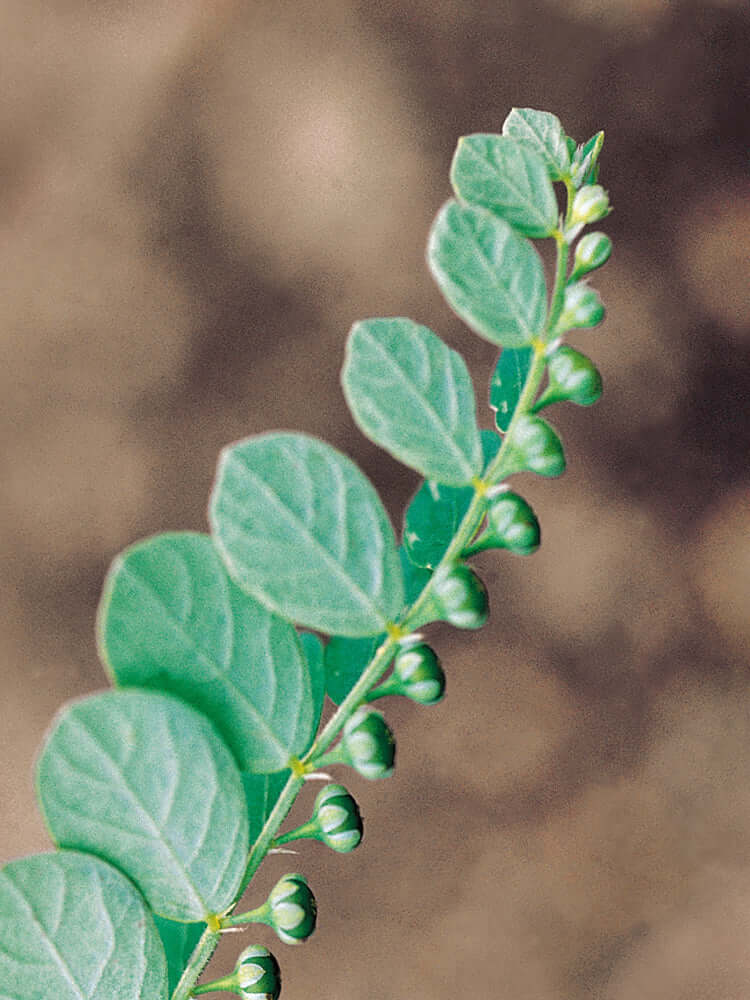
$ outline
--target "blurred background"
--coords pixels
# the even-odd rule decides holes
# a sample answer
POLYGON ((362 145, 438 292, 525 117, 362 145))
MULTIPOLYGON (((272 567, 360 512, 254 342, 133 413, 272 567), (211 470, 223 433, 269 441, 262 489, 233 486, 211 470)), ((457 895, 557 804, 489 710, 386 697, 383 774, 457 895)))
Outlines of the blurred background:
MULTIPOLYGON (((561 481, 517 480, 543 523, 544 545, 530 560, 494 553, 479 560, 494 601, 491 624, 480 633, 431 632, 448 672, 449 696, 435 709, 388 703, 399 745, 398 772, 382 785, 347 778, 365 813, 366 842, 349 858, 308 843, 291 865, 308 873, 320 903, 319 934, 303 949, 274 946, 285 972, 284 1000, 490 997, 501 1000, 744 1000, 750 995, 750 532, 750 290, 750 11, 745 0, 444 0, 380 1, 6 0, 0 7, 0 410, 2 421, 0 648, 0 861, 49 846, 34 800, 31 770, 42 734, 62 700, 105 687, 92 632, 99 589, 111 558, 132 541, 161 530, 206 529, 205 508, 218 450, 228 441, 271 428, 301 429, 324 437, 356 459, 377 484, 396 523, 418 480, 364 440, 348 416, 338 382, 345 336, 354 319, 405 314, 431 327, 465 354, 475 379, 484 426, 492 422, 483 400, 496 353, 454 319, 426 272, 423 249, 431 220, 448 193, 448 167, 459 134, 498 130, 512 105, 552 110, 579 141, 606 130, 601 176, 616 210, 606 223, 616 254, 595 282, 609 310, 604 326, 571 339, 602 368, 606 394, 592 411, 560 406, 550 415, 566 441, 569 469, 561 481)), ((291 862, 275 857, 262 869, 253 905, 291 862)), ((230 937, 213 962, 217 974, 232 965, 239 938, 230 937)), ((313 789, 293 817, 306 818, 313 789)))

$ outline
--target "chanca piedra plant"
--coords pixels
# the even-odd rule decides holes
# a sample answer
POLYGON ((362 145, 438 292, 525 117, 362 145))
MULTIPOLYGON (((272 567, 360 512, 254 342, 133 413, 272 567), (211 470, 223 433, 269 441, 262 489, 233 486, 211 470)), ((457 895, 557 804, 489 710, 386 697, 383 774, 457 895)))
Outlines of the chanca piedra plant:
POLYGON ((171 532, 139 541, 116 558, 106 579, 98 615, 98 649, 114 688, 63 705, 44 741, 36 776, 39 803, 57 850, 9 862, 0 873, 0 999, 13 1000, 181 1000, 220 989, 247 998, 277 998, 281 987, 280 963, 263 944, 245 946, 229 976, 198 983, 222 933, 263 923, 285 944, 304 941, 316 927, 316 902, 303 874, 288 874, 248 912, 235 912, 265 857, 283 845, 314 838, 341 854, 358 847, 364 833, 359 808, 349 791, 321 771, 353 769, 367 779, 384 778, 395 770, 395 741, 384 715, 370 703, 388 694, 430 706, 444 695, 446 675, 421 630, 435 620, 474 630, 488 618, 488 593, 468 561, 489 548, 526 556, 540 545, 539 524, 529 504, 506 484, 521 471, 556 477, 566 468, 562 443, 540 411, 562 400, 590 406, 601 394, 601 379, 591 360, 562 342, 568 331, 600 323, 604 308, 586 276, 607 261, 612 246, 604 233, 584 230, 609 214, 607 193, 597 182, 603 132, 580 145, 566 135, 554 114, 514 108, 499 134, 475 134, 460 139, 451 167, 452 198, 440 209, 429 236, 428 266, 447 302, 472 331, 502 349, 488 389, 496 430, 479 431, 471 379, 463 359, 428 329, 406 318, 376 318, 355 323, 349 335, 342 378, 345 397, 358 426, 370 439, 425 478, 406 510, 401 546, 374 487, 351 460, 325 442, 301 433, 266 433, 229 445, 221 454, 209 508, 210 534, 171 532), (326 781, 297 829, 281 830, 292 805, 312 777, 326 781), (533 239, 554 241, 557 257, 550 289, 533 239))

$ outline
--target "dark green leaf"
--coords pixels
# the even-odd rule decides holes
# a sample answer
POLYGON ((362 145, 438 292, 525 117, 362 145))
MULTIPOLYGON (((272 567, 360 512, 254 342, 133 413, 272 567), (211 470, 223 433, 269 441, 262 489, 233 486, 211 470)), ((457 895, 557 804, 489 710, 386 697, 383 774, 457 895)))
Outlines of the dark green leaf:
POLYGON ((206 926, 203 922, 195 923, 183 923, 172 921, 156 915, 154 919, 166 954, 169 985, 169 993, 172 993, 187 965, 189 959, 206 926))
POLYGON ((392 526, 372 485, 351 460, 320 440, 302 434, 274 433, 251 438, 222 450, 209 513, 215 540, 227 568, 237 584, 270 609, 299 624, 327 633, 355 636, 379 634, 403 609, 403 585, 392 526))
POLYGON ((431 230, 428 248, 428 263, 436 281, 451 307, 476 333, 493 343, 508 347, 525 346, 543 331, 546 313, 546 286, 541 258, 529 241, 515 233, 507 222, 484 209, 464 206, 450 200, 440 211, 431 230))
POLYGON ((164 951, 152 919, 140 894, 120 872, 93 855, 69 851, 34 855, 10 862, 0 872, 0 996, 5 1000, 167 1000, 167 969, 164 951))
POLYGON ((360 429, 369 437, 399 460, 436 481, 458 485, 466 484, 481 471, 481 453, 473 387, 464 360, 429 329, 405 318, 368 319, 354 325, 349 337, 342 381, 349 407, 360 429))
POLYGON ((532 237, 550 237, 558 225, 559 208, 545 162, 537 152, 506 135, 476 134, 460 138, 451 168, 451 181, 456 194, 464 203, 485 208, 500 216, 522 234, 532 237))
POLYGON ((242 777, 247 805, 249 821, 249 844, 252 845, 260 833, 289 777, 289 771, 265 775, 251 774, 243 771, 242 777))
POLYGON ((501 353, 490 383, 489 403, 495 414, 495 420, 498 430, 504 433, 507 429, 525 384, 532 362, 534 353, 532 348, 509 349, 505 348, 501 353))
POLYGON ((229 578, 209 536, 185 532, 155 536, 128 549, 115 560, 105 583, 98 616, 100 653, 115 682, 124 687, 151 687, 175 693, 208 716, 234 752, 241 769, 262 773, 285 769, 290 756, 303 754, 313 739, 320 717, 320 704, 294 628, 241 591, 229 578))
MULTIPOLYGON (((403 537, 405 550, 410 560, 417 566, 434 569, 442 559, 468 509, 474 494, 473 488, 456 488, 425 481, 417 491, 405 513, 403 537)), ((481 431, 484 467, 495 458, 500 446, 500 439, 493 431, 481 431)))
POLYGON ((361 639, 333 636, 325 648, 326 687, 328 695, 335 704, 340 704, 349 693, 372 658, 376 650, 383 640, 384 636, 361 639))
POLYGON ((474 493, 471 487, 458 488, 445 486, 426 480, 420 487, 406 510, 404 528, 404 546, 411 560, 418 566, 434 569, 442 558, 468 508, 474 493))
POLYGON ((133 879, 154 911, 173 920, 192 922, 222 911, 232 902, 244 875, 248 837, 248 820, 240 773, 230 752, 206 717, 174 696, 148 691, 107 691, 67 705, 57 717, 38 764, 37 789, 46 822, 55 841, 62 846, 94 852, 112 862, 133 879))
POLYGON ((527 108, 513 108, 503 124, 503 134, 510 136, 532 149, 543 159, 551 180, 556 181, 566 177, 570 169, 570 154, 567 138, 558 117, 550 113, 527 108))
POLYGON ((398 548, 403 571, 407 605, 413 605, 433 575, 432 571, 418 565, 411 560, 403 544, 398 548))

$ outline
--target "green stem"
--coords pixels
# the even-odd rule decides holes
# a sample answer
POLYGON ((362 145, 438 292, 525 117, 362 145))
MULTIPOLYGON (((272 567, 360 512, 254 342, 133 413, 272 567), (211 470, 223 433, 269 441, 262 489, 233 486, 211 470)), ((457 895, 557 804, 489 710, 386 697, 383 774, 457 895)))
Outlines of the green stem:
MULTIPOLYGON (((562 232, 556 232, 557 258, 554 284, 545 328, 534 343, 534 353, 525 384, 497 455, 484 472, 467 511, 436 569, 460 559, 475 537, 485 515, 488 503, 487 488, 501 482, 514 426, 520 416, 531 412, 545 371, 547 342, 562 309, 570 246, 562 232)), ((321 757, 337 737, 348 719, 363 702, 385 673, 399 644, 399 636, 408 634, 432 600, 434 573, 416 600, 381 644, 357 682, 324 727, 301 762, 305 766, 321 757)), ((304 783, 304 776, 295 771, 288 780, 250 852, 245 873, 237 899, 225 916, 231 913, 271 847, 288 841, 286 836, 276 837, 277 831, 289 812, 304 783)), ((193 989, 195 982, 215 950, 220 934, 207 929, 199 942, 170 1000, 189 1000, 191 993, 206 992, 204 988, 193 989)), ((567 218, 571 200, 569 191, 567 218)))
POLYGON ((203 985, 195 987, 189 996, 197 996, 216 991, 230 991, 235 992, 237 988, 237 980, 235 974, 231 974, 203 985))
MULTIPOLYGON (((195 985, 198 978, 214 953, 220 938, 220 932, 206 928, 198 942, 180 979, 172 994, 172 1000, 188 1000, 196 991, 195 985)), ((200 987, 196 988, 201 991, 200 987)))

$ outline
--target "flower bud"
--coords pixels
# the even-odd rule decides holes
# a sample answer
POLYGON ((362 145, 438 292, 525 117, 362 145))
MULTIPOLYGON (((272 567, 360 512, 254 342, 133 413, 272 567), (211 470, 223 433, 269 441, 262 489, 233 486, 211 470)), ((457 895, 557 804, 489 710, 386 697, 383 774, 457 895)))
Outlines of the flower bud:
POLYGON ((561 475, 565 468, 565 459, 562 445, 558 436, 549 424, 535 416, 521 415, 513 425, 511 438, 508 444, 508 475, 528 470, 543 476, 552 477, 561 475))
POLYGON ((555 328, 555 334, 558 335, 574 328, 586 328, 595 326, 602 321, 605 311, 597 292, 584 282, 574 282, 565 288, 563 308, 555 328))
POLYGON ((487 529, 477 542, 484 548, 505 548, 517 554, 525 555, 532 554, 540 545, 540 529, 538 520, 527 501, 515 493, 509 491, 502 494, 492 501, 487 513, 487 529))
POLYGON ((602 391, 602 380, 599 371, 589 358, 567 345, 562 345, 550 358, 548 364, 549 385, 540 401, 545 405, 551 402, 566 400, 582 406, 592 405, 600 398, 602 391))
POLYGON ((315 898, 302 874, 288 874, 279 881, 268 896, 268 916, 267 921, 284 943, 291 944, 301 943, 311 936, 315 929, 317 916, 317 907, 315 898))
POLYGON ((314 808, 314 819, 318 828, 318 838, 332 849, 340 853, 347 853, 358 846, 363 837, 363 824, 359 809, 355 800, 341 784, 330 784, 323 788, 316 798, 314 808))
POLYGON ((601 232, 591 232, 583 236, 576 246, 574 258, 574 267, 571 277, 572 281, 604 265, 610 257, 612 250, 612 243, 608 236, 601 232))
POLYGON ((431 705, 440 701, 444 695, 446 682, 444 673, 434 649, 425 644, 419 644, 399 652, 395 658, 393 672, 393 690, 389 693, 405 695, 416 702, 425 705, 431 705))
POLYGON ((279 966, 275 958, 266 948, 259 946, 249 946, 241 954, 235 967, 235 975, 239 995, 246 1000, 278 1000, 281 990, 281 976, 279 966))
POLYGON ((604 188, 597 184, 592 184, 583 186, 576 194, 573 201, 571 216, 571 225, 588 224, 595 222, 605 217, 610 212, 609 198, 604 188))
POLYGON ((480 628, 486 623, 489 612, 489 605, 487 591, 479 577, 465 563, 443 565, 433 576, 433 597, 442 619, 457 628, 474 629, 480 628))
POLYGON ((348 763, 364 777, 371 780, 389 777, 393 772, 395 760, 395 740, 382 714, 376 710, 368 707, 360 707, 347 721, 344 725, 341 742, 341 750, 348 763))

